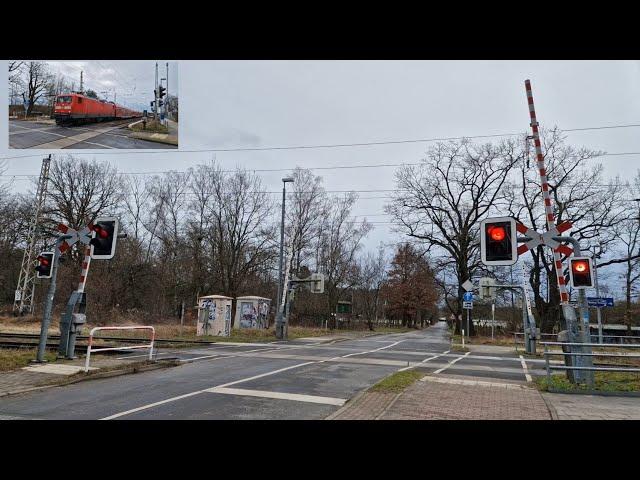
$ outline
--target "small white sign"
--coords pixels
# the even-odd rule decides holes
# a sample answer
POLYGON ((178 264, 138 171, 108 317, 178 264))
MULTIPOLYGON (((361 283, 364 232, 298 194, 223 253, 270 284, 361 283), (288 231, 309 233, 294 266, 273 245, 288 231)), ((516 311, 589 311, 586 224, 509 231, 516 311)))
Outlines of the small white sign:
POLYGON ((472 291, 473 289, 473 284, 470 280, 466 280, 462 285, 463 288, 467 291, 472 291))
POLYGON ((473 309, 473 302, 463 302, 463 309, 473 309))

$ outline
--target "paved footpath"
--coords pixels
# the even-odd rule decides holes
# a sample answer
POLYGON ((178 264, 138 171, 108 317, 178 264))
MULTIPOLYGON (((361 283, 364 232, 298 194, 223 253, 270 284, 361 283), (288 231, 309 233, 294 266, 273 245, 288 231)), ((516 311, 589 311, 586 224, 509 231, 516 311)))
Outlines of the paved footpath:
POLYGON ((371 419, 382 420, 551 420, 552 416, 544 400, 538 391, 530 387, 522 385, 464 378, 442 377, 427 375, 398 395, 386 393, 369 392, 354 400, 353 404, 345 408, 332 417, 337 420, 371 419))
MULTIPOLYGON (((375 391, 363 391, 326 419, 334 420, 565 420, 587 420, 640 419, 640 397, 630 397, 541 393, 532 385, 532 376, 543 375, 539 359, 525 359, 503 347, 481 346, 471 346, 472 351, 454 358, 445 365, 435 369, 431 362, 413 367, 427 372, 423 378, 398 394, 375 391), (516 373, 513 364, 518 361, 521 365, 520 378, 516 373)), ((447 330, 434 328, 430 334, 448 335, 447 330)))
POLYGON ((562 420, 640 420, 640 397, 607 396, 593 395, 583 395, 555 393, 542 393, 543 396, 552 409, 555 418, 562 420))

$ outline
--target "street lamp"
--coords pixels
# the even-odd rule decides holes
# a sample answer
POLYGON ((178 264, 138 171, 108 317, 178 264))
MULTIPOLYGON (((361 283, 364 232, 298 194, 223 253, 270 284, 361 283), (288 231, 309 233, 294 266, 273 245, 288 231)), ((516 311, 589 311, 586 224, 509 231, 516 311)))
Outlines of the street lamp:
POLYGON ((276 321, 276 337, 279 339, 286 339, 287 334, 284 322, 282 302, 283 290, 283 280, 282 276, 283 264, 284 229, 285 213, 285 205, 286 183, 293 183, 294 179, 291 177, 286 177, 281 179, 283 183, 282 200, 281 227, 279 260, 278 279, 277 308, 276 321))

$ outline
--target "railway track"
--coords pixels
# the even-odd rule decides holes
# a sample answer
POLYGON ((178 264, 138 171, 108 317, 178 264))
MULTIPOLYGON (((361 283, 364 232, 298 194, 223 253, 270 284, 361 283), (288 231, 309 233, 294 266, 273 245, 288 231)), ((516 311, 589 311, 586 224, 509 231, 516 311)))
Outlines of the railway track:
MULTIPOLYGON (((38 346, 39 340, 39 334, 22 333, 8 332, 4 333, 0 332, 0 348, 33 348, 38 346)), ((150 338, 128 337, 101 337, 94 337, 94 341, 99 340, 108 342, 129 343, 137 343, 148 342, 150 338)), ((210 344, 212 341, 196 340, 158 339, 155 339, 155 344, 171 345, 210 344)), ((76 350, 86 353, 88 336, 79 335, 76 339, 76 350)), ((48 335, 47 349, 53 349, 57 348, 60 337, 59 335, 48 335)), ((103 345, 101 346, 117 347, 118 345, 114 344, 112 345, 103 345)))

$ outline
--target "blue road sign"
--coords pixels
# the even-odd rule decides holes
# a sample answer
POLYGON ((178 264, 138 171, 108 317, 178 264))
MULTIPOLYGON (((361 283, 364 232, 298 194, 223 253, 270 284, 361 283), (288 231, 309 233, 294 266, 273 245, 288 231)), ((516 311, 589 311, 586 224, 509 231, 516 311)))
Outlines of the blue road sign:
POLYGON ((614 307, 613 297, 587 297, 587 302, 588 306, 595 307, 614 307))
POLYGON ((471 292, 465 292, 463 295, 463 301, 466 302, 472 302, 473 300, 473 293, 471 292))

